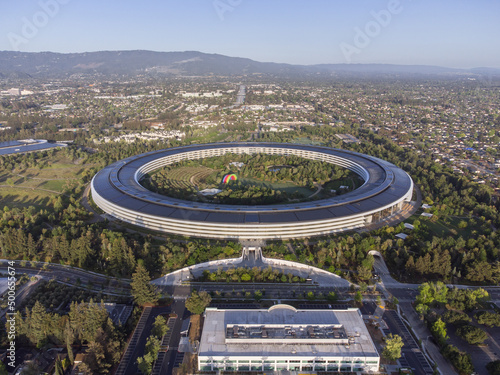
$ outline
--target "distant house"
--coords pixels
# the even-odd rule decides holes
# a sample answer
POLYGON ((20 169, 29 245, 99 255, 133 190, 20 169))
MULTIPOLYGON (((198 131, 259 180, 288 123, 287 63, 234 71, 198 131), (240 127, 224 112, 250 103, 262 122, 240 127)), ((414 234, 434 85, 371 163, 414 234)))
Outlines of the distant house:
POLYGON ((79 366, 82 364, 85 359, 87 355, 86 353, 79 353, 75 355, 73 367, 70 374, 73 375, 82 375, 86 374, 84 372, 79 370, 79 366))

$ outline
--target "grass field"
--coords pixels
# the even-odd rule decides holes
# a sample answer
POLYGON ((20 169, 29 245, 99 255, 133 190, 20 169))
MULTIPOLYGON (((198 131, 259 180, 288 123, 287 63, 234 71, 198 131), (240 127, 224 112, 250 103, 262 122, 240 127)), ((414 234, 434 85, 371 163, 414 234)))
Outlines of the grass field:
POLYGON ((197 186, 200 190, 204 188, 205 183, 205 179, 210 175, 217 172, 209 168, 202 166, 197 166, 193 167, 182 167, 176 168, 168 172, 168 178, 165 185, 177 189, 184 189, 193 187, 197 186))
POLYGON ((288 194, 291 194, 295 192, 298 192, 302 194, 307 197, 314 193, 316 191, 295 184, 292 182, 271 182, 263 181, 256 179, 246 177, 239 180, 243 183, 247 185, 262 186, 275 190, 279 190, 288 194))
POLYGON ((295 143, 307 145, 321 145, 322 143, 323 142, 313 140, 307 137, 297 137, 299 138, 295 138, 292 143, 295 143))
POLYGON ((463 218, 452 216, 439 218, 439 220, 435 221, 430 220, 421 216, 420 217, 421 209, 416 214, 407 219, 406 222, 413 224, 415 220, 418 220, 426 225, 429 229, 432 235, 440 237, 452 235, 456 235, 461 236, 464 238, 468 238, 472 236, 474 231, 481 231, 483 230, 480 225, 476 223, 472 226, 470 219, 465 217, 463 218), (459 223, 464 220, 467 224, 467 227, 463 228, 459 228, 459 223))
POLYGON ((33 206, 37 208, 41 208, 45 207, 50 199, 66 190, 68 182, 79 180, 81 173, 92 166, 77 163, 73 163, 64 156, 63 152, 56 152, 54 155, 41 158, 37 161, 37 167, 33 167, 22 169, 17 168, 13 171, 4 169, 0 171, 0 207, 6 206, 19 208, 33 206))
POLYGON ((41 209, 47 207, 48 203, 56 194, 44 191, 37 190, 25 189, 13 187, 0 187, 0 208, 6 206, 10 208, 14 208, 15 207, 20 209, 26 207, 32 206, 38 209, 41 209))

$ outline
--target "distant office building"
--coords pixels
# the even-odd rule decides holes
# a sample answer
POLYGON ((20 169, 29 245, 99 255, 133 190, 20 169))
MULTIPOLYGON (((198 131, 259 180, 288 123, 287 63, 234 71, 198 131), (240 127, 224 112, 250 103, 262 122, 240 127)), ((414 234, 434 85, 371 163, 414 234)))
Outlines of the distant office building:
POLYGON ((21 89, 17 88, 12 88, 6 91, 11 95, 16 96, 20 96, 21 94, 21 89))
POLYGON ((227 310, 207 307, 205 321, 199 347, 198 364, 199 371, 233 371, 238 373, 248 371, 332 371, 374 373, 379 371, 380 357, 361 316, 359 309, 355 308, 344 310, 298 310, 288 305, 275 305, 268 309, 256 310, 227 310))
POLYGON ((12 154, 16 154, 33 152, 44 151, 53 148, 67 147, 67 145, 63 143, 53 143, 46 140, 38 139, 28 139, 24 140, 17 140, 4 142, 0 142, 0 156, 12 154))

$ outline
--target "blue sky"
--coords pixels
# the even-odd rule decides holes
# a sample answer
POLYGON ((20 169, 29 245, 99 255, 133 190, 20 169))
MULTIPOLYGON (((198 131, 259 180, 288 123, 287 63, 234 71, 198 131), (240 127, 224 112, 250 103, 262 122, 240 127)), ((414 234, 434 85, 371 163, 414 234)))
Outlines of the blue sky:
POLYGON ((0 0, 0 50, 75 52, 142 49, 160 51, 181 51, 192 50, 249 58, 260 61, 284 62, 295 64, 343 63, 379 63, 435 65, 466 68, 484 66, 500 68, 500 1, 494 0, 288 0, 100 0, 0 0))

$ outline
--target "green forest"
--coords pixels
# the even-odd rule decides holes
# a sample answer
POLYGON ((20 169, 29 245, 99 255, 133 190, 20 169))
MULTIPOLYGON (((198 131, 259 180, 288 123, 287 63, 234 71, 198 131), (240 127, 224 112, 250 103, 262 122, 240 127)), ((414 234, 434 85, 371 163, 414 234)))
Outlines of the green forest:
MULTIPOLYGON (((428 211, 434 215, 431 219, 413 218, 414 230, 409 232, 401 225, 363 234, 351 233, 328 236, 307 241, 292 241, 294 253, 279 244, 270 243, 264 250, 268 255, 304 262, 356 278, 369 279, 370 265, 366 253, 371 250, 380 250, 397 278, 403 281, 441 280, 474 284, 497 283, 500 279, 499 253, 500 237, 496 228, 500 226, 499 201, 492 198, 492 190, 471 180, 467 175, 457 175, 448 167, 435 163, 432 158, 398 146, 391 141, 366 130, 353 128, 352 133, 361 139, 362 143, 345 145, 349 149, 385 159, 406 170, 421 190, 424 202, 432 206, 428 211), (403 232, 409 234, 406 240, 395 239, 395 234, 403 232)), ((0 250, 3 258, 33 260, 61 263, 84 268, 113 276, 130 277, 138 262, 142 262, 153 276, 207 260, 234 257, 239 253, 240 245, 232 242, 216 242, 167 236, 163 239, 156 238, 147 233, 130 232, 104 221, 92 221, 92 216, 81 204, 80 200, 85 186, 99 169, 116 160, 143 152, 164 148, 165 144, 151 142, 128 144, 102 144, 94 154, 73 146, 64 149, 24 155, 7 156, 0 158, 0 174, 5 180, 12 179, 14 188, 20 183, 15 176, 24 174, 27 169, 36 169, 44 173, 65 159, 65 165, 72 164, 76 167, 70 185, 60 187, 59 192, 36 198, 36 185, 18 192, 16 206, 5 201, 0 220, 0 250)), ((277 178, 275 173, 268 170, 270 166, 303 163, 303 173, 295 181, 307 184, 311 175, 319 182, 329 181, 335 174, 345 172, 327 164, 328 170, 322 174, 316 172, 314 163, 306 160, 288 160, 278 156, 255 164, 259 169, 254 169, 249 157, 242 170, 230 169, 242 177, 247 173, 261 173, 261 178, 277 178)), ((321 140, 326 146, 341 146, 335 134, 343 129, 323 127, 305 127, 299 132, 274 134, 272 139, 264 140, 291 141, 298 136, 321 140)), ((217 181, 226 173, 233 156, 227 155, 214 161, 221 169, 217 181)), ((292 175, 293 168, 282 168, 283 173, 292 175)))

